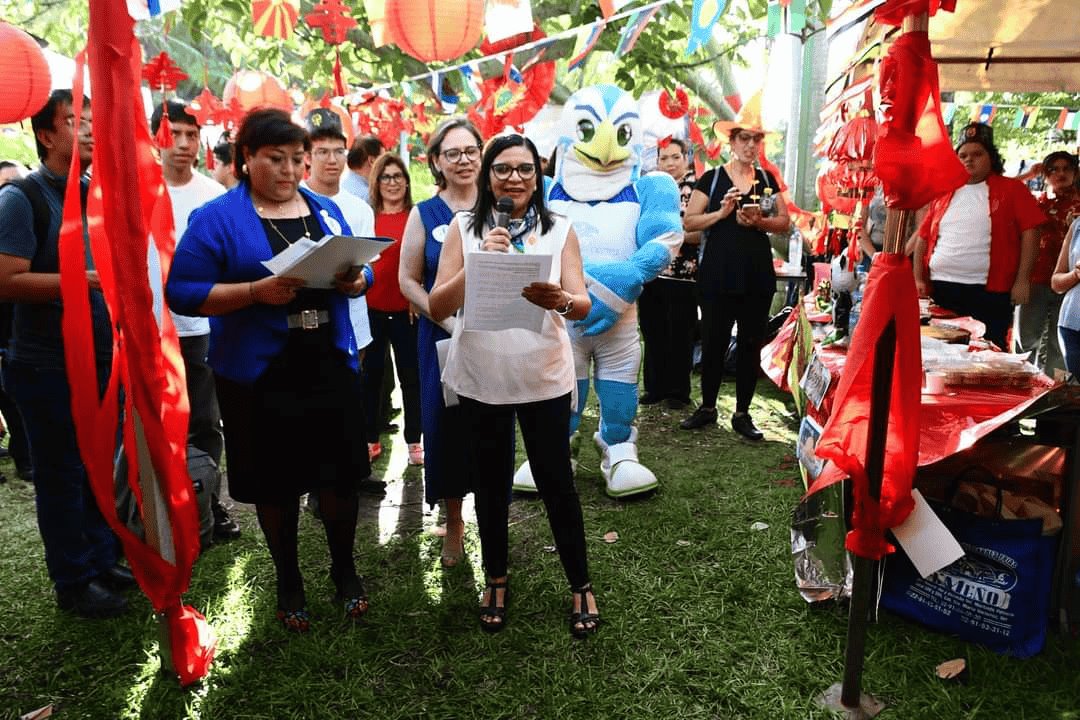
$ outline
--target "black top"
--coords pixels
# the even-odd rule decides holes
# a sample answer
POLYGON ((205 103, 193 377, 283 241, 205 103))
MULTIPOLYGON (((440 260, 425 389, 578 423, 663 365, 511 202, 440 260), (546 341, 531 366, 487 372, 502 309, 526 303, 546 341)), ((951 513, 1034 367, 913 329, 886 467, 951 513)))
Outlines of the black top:
MULTIPOLYGON (((765 232, 738 224, 734 212, 705 230, 705 245, 697 276, 698 287, 702 295, 707 298, 725 294, 771 294, 775 292, 776 282, 769 239, 765 232)), ((707 171, 698 181, 695 189, 710 196, 706 212, 719 211, 724 196, 734 184, 723 167, 707 171), (717 174, 715 188, 712 182, 717 174)), ((755 170, 755 183, 750 192, 740 197, 739 206, 759 201, 765 189, 770 187, 774 196, 779 196, 779 186, 771 174, 759 168, 755 170)))
MULTIPOLYGON (((260 218, 272 251, 275 256, 282 252, 289 246, 305 236, 305 232, 319 232, 317 217, 313 214, 307 217, 271 220, 266 218, 260 218)), ((328 310, 330 290, 322 289, 300 288, 294 300, 289 303, 287 309, 289 314, 299 313, 304 310, 328 310)), ((330 324, 325 326, 329 330, 330 324)))

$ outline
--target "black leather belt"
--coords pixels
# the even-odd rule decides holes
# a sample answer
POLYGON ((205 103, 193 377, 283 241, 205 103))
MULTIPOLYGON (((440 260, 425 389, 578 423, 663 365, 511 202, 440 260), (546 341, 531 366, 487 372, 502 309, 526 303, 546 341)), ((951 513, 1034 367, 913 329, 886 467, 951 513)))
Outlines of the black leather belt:
POLYGON ((294 329, 313 330, 329 322, 329 312, 326 310, 317 310, 311 309, 288 315, 287 318, 287 324, 289 329, 294 329))

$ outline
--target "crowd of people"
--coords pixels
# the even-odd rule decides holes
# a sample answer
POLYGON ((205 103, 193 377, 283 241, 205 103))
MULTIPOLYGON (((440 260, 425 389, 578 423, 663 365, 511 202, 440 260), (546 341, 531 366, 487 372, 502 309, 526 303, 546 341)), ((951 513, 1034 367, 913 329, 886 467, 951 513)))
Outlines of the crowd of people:
MULTIPOLYGON (((190 409, 188 446, 219 467, 227 456, 229 497, 252 505, 275 569, 277 617, 286 629, 303 633, 311 627, 297 541, 302 496, 325 526, 331 579, 344 616, 357 621, 368 611, 369 598, 353 556, 360 493, 385 492, 371 465, 381 455, 394 372, 400 389, 408 464, 424 467, 425 500, 446 516, 440 563, 449 568, 465 559, 463 498, 473 492, 486 582, 478 614, 483 631, 498 632, 508 622, 508 508, 512 487, 535 488, 544 504, 570 590, 570 633, 579 639, 597 631, 601 619, 589 572, 581 504, 575 487, 572 442, 593 374, 602 412, 596 440, 610 496, 621 497, 653 490, 658 480, 637 458, 636 406, 661 403, 675 411, 691 407, 694 344, 701 338, 701 403, 679 426, 686 431, 712 426, 732 335, 736 329, 733 431, 755 443, 765 438, 750 416, 776 278, 769 238, 791 226, 778 179, 756 162, 767 132, 758 120, 720 121, 714 129, 731 144, 728 162, 694 177, 687 141, 669 137, 658 142, 656 171, 640 177, 640 124, 610 125, 589 102, 617 109, 626 98, 603 86, 567 111, 576 130, 544 161, 531 139, 511 132, 486 140, 466 118, 449 118, 431 132, 425 153, 437 192, 417 200, 408 163, 369 136, 352 142, 332 112, 302 126, 282 110, 251 111, 232 137, 215 146, 212 177, 196 169, 201 147, 199 122, 181 102, 165 102, 149 118, 155 138, 168 120, 160 158, 178 240, 171 268, 164 274, 153 246, 147 264, 159 314, 168 309, 179 334, 190 409), (538 329, 464 330, 462 314, 475 258, 492 253, 551 256, 548 274, 521 288, 521 298, 544 312, 538 329), (332 289, 306 288, 302 280, 272 274, 263 263, 300 241, 330 235, 382 236, 394 242, 371 263, 336 274, 332 289), (592 214, 599 211, 626 237, 620 264, 611 263, 592 214), (621 163, 632 167, 606 195, 591 180, 621 163), (515 424, 520 426, 528 465, 515 472, 515 424)), ((33 483, 46 564, 60 607, 92 619, 122 614, 133 579, 91 494, 74 435, 61 331, 58 241, 68 171, 77 156, 85 194, 93 147, 90 104, 77 119, 70 91, 56 91, 31 121, 41 165, 26 176, 9 162, 0 167, 0 298, 6 311, 0 404, 18 474, 33 483)), ((966 127, 956 152, 971 176, 968 184, 930 204, 913 241, 916 284, 940 305, 985 322, 987 338, 1003 349, 1016 313, 1015 341, 1048 368, 1080 369, 1080 201, 1077 156, 1055 151, 1041 165, 1050 189, 1037 199, 1018 180, 1006 178, 988 126, 966 127)), ((223 499, 211 488, 205 504, 203 548, 241 534, 223 499)), ((98 367, 107 372, 112 346, 110 319, 87 251, 98 367)), ((880 246, 870 229, 863 243, 868 259, 880 246)))

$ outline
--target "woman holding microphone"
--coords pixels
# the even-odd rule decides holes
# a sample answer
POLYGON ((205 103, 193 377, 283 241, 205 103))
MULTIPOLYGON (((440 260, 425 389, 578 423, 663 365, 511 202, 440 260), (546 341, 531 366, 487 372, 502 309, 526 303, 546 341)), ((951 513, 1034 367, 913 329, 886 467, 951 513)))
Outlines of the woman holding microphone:
POLYGON ((567 430, 575 381, 574 364, 565 322, 585 318, 592 305, 585 286, 578 240, 567 219, 550 213, 544 203, 543 188, 538 179, 540 158, 532 142, 520 135, 505 135, 489 140, 481 164, 477 202, 471 213, 461 213, 450 226, 429 304, 432 318, 439 322, 463 307, 466 283, 484 281, 466 277, 465 256, 475 253, 515 253, 553 256, 547 282, 535 282, 522 289, 523 298, 545 310, 541 332, 518 328, 496 331, 457 330, 442 379, 460 397, 469 460, 475 484, 476 509, 487 581, 479 618, 483 629, 492 633, 506 625, 509 484, 514 471, 513 457, 497 449, 513 446, 515 414, 519 421, 527 453, 573 595, 569 631, 580 639, 597 630, 599 617, 588 573, 582 513, 573 479, 567 430), (509 218, 495 211, 510 204, 509 218))

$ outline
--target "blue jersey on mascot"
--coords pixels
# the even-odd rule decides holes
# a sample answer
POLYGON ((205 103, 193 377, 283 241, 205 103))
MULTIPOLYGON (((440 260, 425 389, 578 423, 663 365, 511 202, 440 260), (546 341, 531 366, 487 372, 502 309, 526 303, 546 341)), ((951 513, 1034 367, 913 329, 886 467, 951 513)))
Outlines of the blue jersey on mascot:
MULTIPOLYGON (((636 444, 637 382, 641 359, 635 303, 645 284, 658 276, 670 263, 683 238, 678 187, 666 173, 640 177, 643 132, 637 103, 631 94, 608 84, 580 89, 567 100, 561 116, 555 181, 548 188, 549 208, 570 218, 579 240, 592 308, 588 316, 569 328, 577 379, 577 406, 572 414, 570 432, 576 432, 588 396, 590 369, 594 369, 593 378, 600 405, 600 430, 593 436, 602 455, 601 466, 609 496, 623 497, 653 490, 659 485, 655 475, 638 461, 636 444)), ((534 489, 527 464, 515 476, 514 489, 534 489)))

